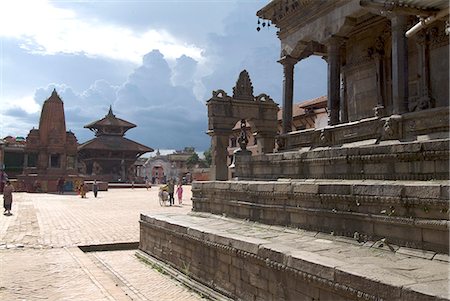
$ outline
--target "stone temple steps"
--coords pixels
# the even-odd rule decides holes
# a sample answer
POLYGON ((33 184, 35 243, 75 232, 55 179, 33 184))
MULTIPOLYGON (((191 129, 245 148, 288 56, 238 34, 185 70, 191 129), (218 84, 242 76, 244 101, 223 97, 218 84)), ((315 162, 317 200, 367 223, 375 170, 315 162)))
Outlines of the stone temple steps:
POLYGON ((268 182, 258 181, 199 182, 193 184, 193 211, 207 212, 256 221, 263 223, 295 227, 350 237, 363 241, 383 239, 391 244, 445 253, 449 253, 449 181, 391 181, 369 180, 317 180, 281 180, 268 182))
POLYGON ((141 215, 141 232, 140 249, 168 263, 193 278, 234 299, 243 300, 448 300, 449 267, 448 256, 430 251, 424 251, 390 245, 386 240, 359 242, 357 240, 314 231, 300 230, 287 227, 268 225, 211 214, 194 212, 188 215, 164 214, 141 215))

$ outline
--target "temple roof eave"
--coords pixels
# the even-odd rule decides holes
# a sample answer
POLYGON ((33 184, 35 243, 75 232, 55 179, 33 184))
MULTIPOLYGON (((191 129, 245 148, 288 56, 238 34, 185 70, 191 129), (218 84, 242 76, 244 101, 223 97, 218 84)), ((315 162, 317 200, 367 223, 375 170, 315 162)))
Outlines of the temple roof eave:
POLYGON ((96 129, 107 126, 117 127, 121 127, 129 129, 136 127, 136 125, 132 123, 119 118, 116 118, 112 119, 108 117, 103 118, 103 119, 95 121, 84 126, 84 128, 92 129, 90 128, 96 129))
POLYGON ((146 146, 139 143, 123 137, 117 136, 99 136, 88 141, 78 146, 78 151, 89 150, 97 150, 120 151, 131 151, 143 154, 149 152, 153 152, 154 149, 146 146))

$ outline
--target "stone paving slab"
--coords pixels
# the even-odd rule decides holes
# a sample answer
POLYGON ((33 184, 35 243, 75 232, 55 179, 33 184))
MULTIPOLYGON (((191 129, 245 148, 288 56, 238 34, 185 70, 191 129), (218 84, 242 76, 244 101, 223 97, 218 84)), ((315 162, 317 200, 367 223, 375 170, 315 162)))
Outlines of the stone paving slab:
POLYGON ((82 199, 76 195, 14 193, 12 216, 0 215, 0 300, 100 300, 199 300, 200 297, 179 286, 175 281, 144 264, 130 255, 130 251, 100 252, 103 263, 80 250, 77 246, 84 245, 139 242, 139 214, 143 212, 176 212, 183 215, 191 210, 191 195, 189 186, 184 186, 184 206, 160 207, 157 196, 158 186, 150 189, 110 189, 106 192, 101 191, 98 198, 94 198, 92 192, 87 194, 88 199, 82 199), (116 271, 116 276, 107 269, 103 262, 116 271), (130 287, 123 285, 123 278, 130 287), (139 289, 134 293, 131 287, 139 289))
POLYGON ((121 251, 97 252, 89 253, 90 256, 97 260, 112 273, 119 278, 123 290, 128 291, 128 295, 132 296, 134 300, 154 300, 165 301, 174 300, 183 301, 198 300, 202 298, 195 293, 189 290, 173 279, 169 279, 164 275, 152 269, 147 265, 143 264, 135 255, 135 250, 121 251), (160 292, 162 290, 166 292, 163 296, 160 292))
POLYGON ((154 224, 167 230, 183 233, 215 243, 231 247, 251 253, 263 258, 267 258, 326 279, 351 286, 363 291, 369 290, 373 293, 382 292, 386 294, 399 297, 409 293, 412 298, 432 296, 449 300, 449 287, 442 283, 449 283, 450 263, 442 261, 426 259, 402 252, 397 253, 377 247, 378 243, 369 248, 362 243, 349 243, 334 236, 301 230, 297 232, 283 227, 271 226, 204 213, 191 213, 187 215, 179 215, 175 213, 141 215, 141 220, 145 223, 154 224))

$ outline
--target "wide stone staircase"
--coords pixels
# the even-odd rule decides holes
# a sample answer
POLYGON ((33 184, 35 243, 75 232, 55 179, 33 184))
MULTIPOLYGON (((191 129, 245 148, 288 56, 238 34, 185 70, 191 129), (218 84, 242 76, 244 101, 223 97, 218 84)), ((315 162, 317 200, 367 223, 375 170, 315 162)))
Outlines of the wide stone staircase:
MULTIPOLYGON (((236 174, 240 180, 200 182, 193 183, 193 212, 186 216, 170 214, 141 216, 140 249, 174 267, 184 274, 233 300, 449 300, 449 191, 449 140, 443 132, 435 136, 422 133, 413 139, 383 141, 367 140, 345 144, 287 149, 278 153, 236 157, 236 174)), ((293 146, 292 140, 302 133, 293 133, 283 144, 293 146)))

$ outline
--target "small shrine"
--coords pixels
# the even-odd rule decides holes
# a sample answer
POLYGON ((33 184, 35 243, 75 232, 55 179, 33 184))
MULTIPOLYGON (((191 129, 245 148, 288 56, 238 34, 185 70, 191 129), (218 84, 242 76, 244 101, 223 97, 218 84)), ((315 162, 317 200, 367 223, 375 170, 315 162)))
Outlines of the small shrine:
POLYGON ((110 107, 109 111, 105 117, 97 121, 84 126, 94 132, 96 137, 82 144, 78 148, 78 152, 80 160, 84 166, 85 174, 94 179, 111 182, 130 182, 136 180, 136 174, 133 163, 143 154, 154 151, 153 149, 124 137, 125 133, 130 129, 136 127, 136 125, 122 119, 118 118, 113 114, 112 107, 110 107))
POLYGON ((28 191, 35 191, 36 187, 43 191, 53 192, 56 191, 56 184, 59 178, 77 177, 77 148, 78 144, 75 135, 70 131, 66 131, 66 127, 63 101, 54 88, 50 97, 44 102, 41 113, 39 124, 39 129, 31 129, 26 139, 26 145, 24 151, 24 165, 23 174, 18 177, 24 183, 25 187, 28 191))

